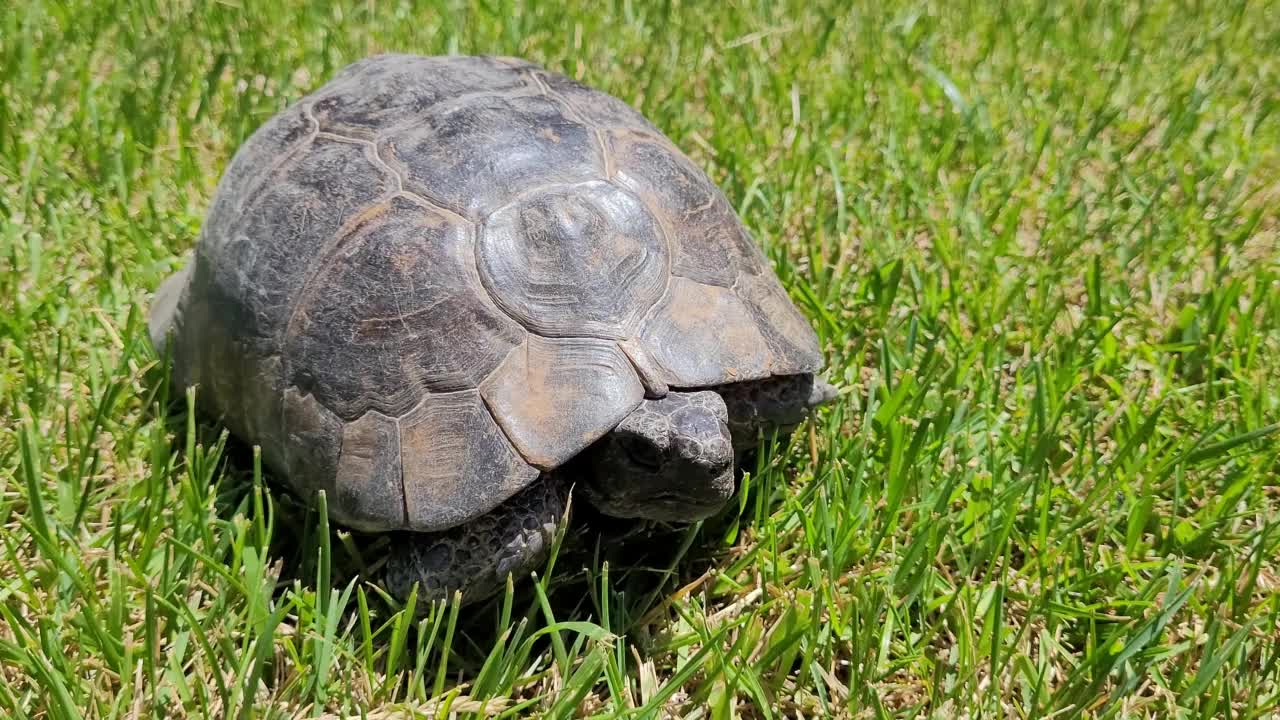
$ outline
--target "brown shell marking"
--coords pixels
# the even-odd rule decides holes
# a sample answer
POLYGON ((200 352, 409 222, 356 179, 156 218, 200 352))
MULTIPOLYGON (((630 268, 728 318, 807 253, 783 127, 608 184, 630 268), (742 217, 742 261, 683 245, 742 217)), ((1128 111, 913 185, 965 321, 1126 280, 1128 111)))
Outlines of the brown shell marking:
POLYGON ((528 194, 495 212, 484 224, 478 241, 477 256, 482 282, 503 310, 533 332, 549 337, 587 336, 619 339, 629 335, 640 318, 662 294, 667 280, 667 245, 659 227, 637 198, 601 180, 568 186, 554 185, 528 194))
POLYGON ((544 338, 531 334, 481 386, 481 393, 494 416, 511 441, 531 465, 546 470, 557 467, 610 430, 642 401, 644 390, 630 363, 615 343, 591 338, 544 338))
POLYGON ((647 322, 640 344, 665 372, 662 378, 667 385, 682 387, 711 387, 729 380, 737 381, 769 376, 773 362, 772 354, 754 323, 749 321, 749 310, 731 290, 703 284, 681 277, 673 277, 668 295, 647 322))
POLYGON ((430 531, 450 527, 487 512, 538 477, 539 471, 527 464, 511 445, 490 414, 476 389, 446 394, 428 394, 417 407, 401 419, 401 458, 408 525, 416 530, 430 531))

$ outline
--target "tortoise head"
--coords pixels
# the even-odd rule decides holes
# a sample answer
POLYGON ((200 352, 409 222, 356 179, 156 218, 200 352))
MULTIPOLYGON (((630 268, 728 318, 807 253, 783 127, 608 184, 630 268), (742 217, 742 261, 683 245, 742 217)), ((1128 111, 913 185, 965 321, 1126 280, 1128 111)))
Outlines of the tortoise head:
POLYGON ((734 454, 725 401, 714 391, 671 392, 661 399, 648 399, 587 451, 589 471, 582 487, 589 501, 604 514, 622 518, 636 518, 672 522, 687 522, 702 519, 717 512, 734 492, 734 454))

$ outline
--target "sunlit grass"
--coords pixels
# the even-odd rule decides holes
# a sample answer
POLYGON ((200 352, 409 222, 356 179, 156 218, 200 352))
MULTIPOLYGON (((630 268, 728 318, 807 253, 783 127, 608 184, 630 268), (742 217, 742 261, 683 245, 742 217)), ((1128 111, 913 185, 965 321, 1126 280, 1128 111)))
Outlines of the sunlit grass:
POLYGON ((824 2, 543 4, 115 3, 12 2, 0 12, 0 716, 20 718, 601 715, 731 717, 1273 717, 1280 713, 1280 24, 1274 3, 987 3, 922 5, 824 2), (391 603, 358 575, 378 554, 293 504, 256 470, 255 455, 185 412, 146 341, 143 311, 152 291, 192 246, 217 178, 239 142, 268 117, 351 61, 378 50, 518 54, 613 93, 645 112, 724 187, 822 338, 841 399, 750 471, 737 506, 699 529, 627 543, 599 535, 589 522, 567 533, 551 571, 480 608, 391 603))

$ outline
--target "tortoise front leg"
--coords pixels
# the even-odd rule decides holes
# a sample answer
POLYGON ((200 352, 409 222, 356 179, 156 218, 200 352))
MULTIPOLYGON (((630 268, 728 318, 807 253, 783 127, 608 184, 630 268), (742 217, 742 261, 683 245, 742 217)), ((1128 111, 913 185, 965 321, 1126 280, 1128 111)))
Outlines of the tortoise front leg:
POLYGON ((570 485, 556 473, 547 474, 488 513, 456 527, 433 533, 407 533, 395 535, 383 576, 384 587, 394 596, 405 599, 416 582, 419 600, 435 600, 449 598, 455 590, 461 590, 466 604, 484 600, 505 588, 508 573, 518 580, 543 567, 555 534, 565 519, 570 485))
POLYGON ((739 457, 756 447, 762 434, 766 437, 776 429, 780 435, 787 435, 808 416, 813 409, 834 399, 837 393, 837 389, 821 378, 810 374, 801 375, 777 376, 759 380, 728 384, 715 388, 723 398, 728 412, 728 424, 732 435, 735 452, 739 457))

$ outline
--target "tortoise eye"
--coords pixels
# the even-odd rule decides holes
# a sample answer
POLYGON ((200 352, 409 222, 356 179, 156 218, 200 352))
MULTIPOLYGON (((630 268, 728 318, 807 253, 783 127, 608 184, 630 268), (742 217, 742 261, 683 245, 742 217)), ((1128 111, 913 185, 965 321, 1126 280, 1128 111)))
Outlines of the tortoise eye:
POLYGON ((647 470, 654 471, 659 470, 662 464, 660 454, 653 444, 638 438, 630 437, 621 437, 618 442, 628 459, 637 465, 647 470))

